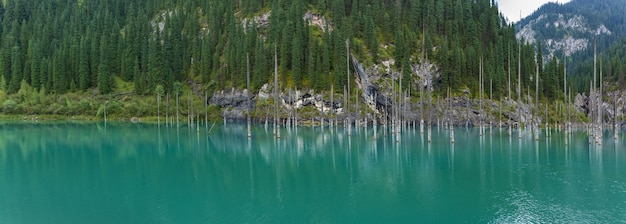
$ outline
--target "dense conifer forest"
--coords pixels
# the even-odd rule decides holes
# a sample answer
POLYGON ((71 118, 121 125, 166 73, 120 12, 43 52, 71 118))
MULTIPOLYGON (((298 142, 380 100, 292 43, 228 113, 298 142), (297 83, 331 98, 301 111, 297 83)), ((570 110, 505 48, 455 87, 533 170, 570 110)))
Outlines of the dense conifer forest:
MULTIPOLYGON (((535 93, 534 77, 536 72, 535 58, 542 58, 541 46, 521 44, 515 39, 515 27, 500 14, 494 1, 484 0, 241 0, 234 1, 157 0, 3 0, 0 10, 0 65, 1 83, 0 100, 20 113, 90 113, 99 107, 87 102, 62 103, 57 98, 49 104, 62 104, 59 108, 33 107, 43 96, 88 96, 96 100, 123 94, 139 97, 180 93, 192 84, 200 84, 203 91, 212 92, 232 87, 246 88, 246 55, 250 58, 252 90, 256 90, 273 79, 275 53, 278 60, 279 79, 282 88, 314 89, 319 92, 329 92, 331 88, 345 86, 349 81, 345 73, 354 68, 346 63, 347 51, 367 67, 393 61, 392 69, 402 73, 414 95, 419 92, 410 66, 428 61, 435 63, 440 70, 433 87, 436 94, 444 94, 449 87, 455 94, 469 88, 475 98, 479 88, 479 63, 483 61, 486 86, 493 82, 493 98, 498 99, 508 96, 508 74, 511 73, 511 82, 516 83, 520 72, 523 93, 535 93)), ((539 91, 541 99, 557 100, 563 98, 563 61, 555 58, 545 62, 539 60, 541 85, 539 91)), ((146 109, 126 108, 131 115, 146 115, 146 109)), ((516 87, 512 84, 511 95, 516 95, 516 87)), ((342 88, 333 88, 338 93, 342 88)))
MULTIPOLYGON (((518 30, 542 16, 546 17, 542 21, 552 23, 563 19, 567 20, 573 17, 583 18, 579 20, 590 28, 603 27, 596 32, 577 30, 583 27, 572 30, 562 26, 547 25, 543 23, 537 23, 531 26, 535 31, 534 39, 541 40, 558 40, 568 38, 580 39, 588 39, 588 46, 584 50, 576 52, 568 57, 569 77, 573 89, 578 92, 588 92, 590 88, 590 82, 593 72, 594 42, 597 47, 598 61, 597 68, 602 67, 605 75, 609 81, 606 85, 612 89, 624 89, 623 76, 624 72, 625 47, 624 43, 626 32, 626 18, 623 13, 626 9, 626 1, 620 0, 573 0, 566 4, 552 3, 545 4, 532 14, 516 24, 518 30)), ((556 54, 561 56, 565 53, 561 50, 557 50, 556 54)))

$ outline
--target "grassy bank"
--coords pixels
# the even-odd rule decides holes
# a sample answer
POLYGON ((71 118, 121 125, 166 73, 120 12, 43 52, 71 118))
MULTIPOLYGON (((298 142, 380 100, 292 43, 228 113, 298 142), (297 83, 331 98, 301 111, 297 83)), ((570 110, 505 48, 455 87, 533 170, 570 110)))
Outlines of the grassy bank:
MULTIPOLYGON (((116 121, 125 121, 138 120, 144 122, 157 122, 159 113, 163 122, 167 114, 171 116, 176 116, 176 97, 171 95, 161 95, 160 100, 154 95, 136 95, 129 84, 116 79, 116 88, 113 93, 106 95, 101 95, 94 89, 63 94, 50 94, 43 90, 36 90, 24 83, 18 92, 13 94, 7 94, 0 90, 0 120, 43 120, 92 121, 103 120, 106 110, 107 120, 116 121)), ((220 119, 219 108, 214 106, 206 107, 203 98, 191 94, 189 88, 185 86, 179 96, 178 109, 181 119, 188 114, 198 114, 204 119, 205 113, 208 113, 211 119, 220 119)))
MULTIPOLYGON (((165 122, 166 117, 175 118, 178 110, 179 122, 186 122, 189 113, 196 115, 194 120, 204 120, 206 113, 211 121, 219 121, 223 119, 221 111, 228 115, 233 108, 220 108, 214 105, 206 106, 204 96, 194 95, 187 85, 183 85, 177 104, 175 95, 163 95, 159 98, 154 95, 138 95, 134 93, 132 84, 116 79, 116 86, 113 93, 106 95, 101 95, 94 89, 83 91, 77 91, 65 94, 50 94, 43 90, 36 90, 23 82, 20 90, 16 93, 8 95, 0 89, 0 121, 103 121, 106 109, 107 121, 134 122, 151 122, 156 123, 160 116, 161 122, 165 122)), ((502 120, 503 113, 518 115, 512 103, 502 105, 500 102, 486 102, 485 105, 502 106, 502 110, 497 108, 485 107, 488 117, 494 123, 502 120)), ((272 98, 264 100, 258 100, 251 116, 261 121, 274 116, 273 108, 274 104, 272 98)), ((303 122, 309 122, 322 115, 312 105, 297 110, 297 116, 303 122)), ((559 112, 551 102, 547 112, 550 124, 563 123, 561 120, 565 119, 562 107, 559 112)), ((566 107, 570 115, 571 123, 585 123, 589 120, 584 114, 576 111, 571 107, 566 107)), ((471 99, 466 103, 470 108, 456 106, 453 110, 459 111, 467 111, 460 114, 468 114, 479 109, 475 99, 471 99)), ((360 117, 364 117, 371 110, 360 101, 361 112, 360 117)), ((447 101, 438 101, 436 97, 430 105, 446 107, 447 101)), ((280 117, 285 118, 293 115, 283 108, 280 112, 280 117)), ((233 113, 240 116, 246 112, 240 110, 233 113)), ((539 116, 545 117, 545 111, 539 110, 539 116)), ((440 109, 438 115, 442 115, 447 109, 440 109)), ((417 98, 412 98, 413 103, 418 103, 417 98)), ((459 120, 466 120, 466 118, 456 116, 459 120)), ((413 107, 416 113, 419 107, 413 107)))
MULTIPOLYGON (((8 115, 2 114, 0 117, 0 121, 23 122, 39 122, 56 121, 79 122, 99 122, 104 120, 104 118, 100 117, 85 115, 76 115, 72 116, 58 115, 45 115, 47 114, 39 115, 22 115, 14 114, 8 115)), ((144 117, 132 117, 130 118, 114 116, 112 117, 107 117, 107 121, 129 122, 158 123, 158 117, 154 116, 144 117)), ((161 122, 164 122, 165 118, 164 115, 161 119, 161 122)))

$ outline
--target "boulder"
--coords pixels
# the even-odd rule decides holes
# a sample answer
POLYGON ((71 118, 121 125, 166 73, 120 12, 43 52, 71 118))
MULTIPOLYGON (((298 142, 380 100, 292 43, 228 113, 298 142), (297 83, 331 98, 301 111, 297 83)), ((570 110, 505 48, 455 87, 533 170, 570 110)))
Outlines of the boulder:
POLYGON ((212 97, 210 98, 209 103, 215 105, 222 108, 226 108, 230 107, 240 109, 248 109, 248 99, 250 99, 250 108, 254 109, 256 105, 256 101, 254 100, 254 96, 246 90, 237 90, 233 88, 228 90, 223 90, 219 92, 214 93, 212 97))

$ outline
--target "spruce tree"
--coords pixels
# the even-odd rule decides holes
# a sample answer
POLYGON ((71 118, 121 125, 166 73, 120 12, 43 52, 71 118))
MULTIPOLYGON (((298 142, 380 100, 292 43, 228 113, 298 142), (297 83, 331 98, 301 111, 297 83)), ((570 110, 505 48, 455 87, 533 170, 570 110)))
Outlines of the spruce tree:
POLYGON ((371 17, 371 10, 369 6, 367 12, 366 10, 366 15, 365 30, 366 36, 365 38, 366 44, 370 52, 372 59, 373 63, 377 63, 378 61, 378 43, 376 30, 376 26, 375 26, 372 18, 371 17))
POLYGON ((79 89, 84 90, 85 90, 90 87, 90 80, 89 59, 89 49, 87 41, 87 38, 81 38, 79 57, 79 69, 78 67, 79 75, 79 89))
POLYGON ((256 42, 255 51, 256 59, 254 63, 254 68, 252 71, 254 81, 251 88, 254 89, 260 88, 264 83, 268 81, 268 69, 266 59, 267 55, 264 44, 263 40, 259 38, 256 42))
POLYGON ((109 66, 109 57, 107 49, 108 45, 107 37, 106 33, 100 40, 100 48, 99 50, 100 54, 100 58, 98 66, 97 85, 100 94, 104 95, 111 93, 112 89, 112 75, 109 66))
POLYGON ((304 49, 302 37, 301 33, 303 28, 300 22, 295 23, 301 25, 296 25, 295 35, 293 37, 293 41, 291 50, 292 50, 291 54, 292 58, 292 67, 291 65, 293 76, 294 82, 296 86, 300 86, 303 79, 304 53, 304 49))
MULTIPOLYGON (((35 89, 39 89, 41 85, 41 67, 40 61, 43 59, 41 55, 40 45, 36 43, 33 43, 33 47, 32 48, 30 64, 31 64, 30 76, 31 86, 35 89)), ((24 75, 28 75, 30 74, 26 74, 24 75)))
POLYGON ((22 60, 20 50, 16 45, 15 47, 11 48, 11 78, 9 82, 8 89, 7 93, 15 93, 19 90, 21 81, 22 81, 22 60))

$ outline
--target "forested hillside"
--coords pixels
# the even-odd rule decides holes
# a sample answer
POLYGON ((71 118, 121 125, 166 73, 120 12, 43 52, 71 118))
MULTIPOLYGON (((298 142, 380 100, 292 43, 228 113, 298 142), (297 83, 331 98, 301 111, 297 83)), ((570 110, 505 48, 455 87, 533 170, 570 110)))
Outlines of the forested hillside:
MULTIPOLYGON (((419 88, 411 66, 427 61, 435 62, 440 69, 434 83, 435 92, 444 92, 449 86, 456 93, 467 87, 475 96, 478 91, 479 63, 484 60, 485 84, 493 81, 493 98, 507 96, 508 73, 511 72, 511 82, 517 82, 518 60, 521 56, 522 91, 535 90, 530 77, 534 77, 536 45, 519 45, 515 38, 514 26, 505 22, 494 2, 487 0, 278 0, 271 1, 247 0, 232 1, 158 0, 4 0, 0 10, 1 26, 0 73, 2 77, 2 88, 8 95, 16 93, 23 87, 48 94, 78 93, 107 95, 116 92, 116 83, 132 83, 132 92, 136 95, 154 94, 156 86, 161 85, 167 93, 179 90, 177 83, 200 83, 204 89, 210 92, 231 87, 244 88, 246 79, 246 56, 250 57, 252 86, 255 91, 273 78, 275 52, 278 60, 281 88, 306 88, 329 92, 331 85, 344 86, 349 82, 345 72, 354 68, 346 63, 347 50, 367 66, 379 65, 390 61, 393 71, 404 72, 408 88, 419 88)), ((541 97, 556 99, 562 91, 562 67, 557 59, 544 64, 540 61, 541 97)), ((517 94, 515 88, 511 87, 512 96, 517 94)))
MULTIPOLYGON (((527 41, 540 41, 545 51, 552 55, 558 55, 562 58, 565 53, 569 58, 569 72, 573 88, 580 92, 589 92, 589 84, 592 79, 593 67, 594 44, 599 57, 604 61, 598 61, 597 66, 603 68, 606 76, 614 76, 610 81, 617 81, 619 73, 623 73, 622 66, 624 59, 624 55, 619 53, 624 46, 624 39, 626 35, 626 18, 623 14, 626 10, 626 1, 622 0, 573 0, 566 4, 548 3, 540 8, 530 16, 521 20, 517 25, 518 29, 518 37, 522 37, 527 41)), ((616 87, 615 82, 610 82, 609 85, 616 87)))

